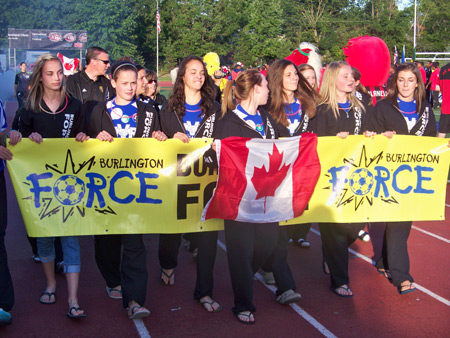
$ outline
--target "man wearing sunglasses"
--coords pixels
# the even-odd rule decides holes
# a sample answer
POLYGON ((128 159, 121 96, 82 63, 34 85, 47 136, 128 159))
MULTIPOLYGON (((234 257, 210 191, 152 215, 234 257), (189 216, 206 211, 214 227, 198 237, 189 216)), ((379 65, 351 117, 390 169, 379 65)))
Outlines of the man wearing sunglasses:
POLYGON ((86 66, 82 71, 70 76, 67 80, 67 90, 84 104, 86 115, 86 123, 89 123, 89 121, 92 110, 98 102, 105 101, 114 96, 114 91, 107 77, 105 76, 110 64, 109 56, 106 50, 100 47, 90 47, 86 53, 86 66))

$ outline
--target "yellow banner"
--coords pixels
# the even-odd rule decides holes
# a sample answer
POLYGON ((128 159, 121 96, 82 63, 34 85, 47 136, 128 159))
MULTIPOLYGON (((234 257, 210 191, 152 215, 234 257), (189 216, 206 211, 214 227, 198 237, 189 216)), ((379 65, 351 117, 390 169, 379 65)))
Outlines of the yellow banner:
POLYGON ((33 237, 80 235, 138 233, 179 233, 223 229, 223 220, 210 220, 202 223, 200 219, 204 205, 211 197, 217 178, 217 170, 208 169, 203 162, 203 153, 210 148, 211 139, 193 139, 187 145, 178 140, 169 140, 162 142, 152 139, 116 139, 111 143, 92 140, 82 143, 77 142, 73 139, 46 139, 39 145, 24 138, 18 145, 10 148, 15 157, 8 164, 10 174, 28 234, 33 237))
MULTIPOLYGON (((194 139, 187 145, 177 140, 157 141, 153 139, 116 139, 111 143, 95 140, 79 143, 71 139, 46 139, 40 146, 24 138, 17 146, 9 147, 15 156, 7 164, 28 233, 31 237, 104 234, 139 233, 181 233, 223 229, 222 220, 200 221, 202 209, 212 194, 217 177, 217 170, 210 169, 203 163, 203 153, 210 148, 211 139, 194 139)), ((319 137, 318 150, 321 163, 321 174, 308 208, 301 217, 283 223, 281 225, 312 222, 362 222, 418 220, 443 220, 445 212, 445 197, 450 155, 446 140, 428 137, 396 136, 390 140, 382 136, 367 138, 360 136, 351 136, 343 140, 336 137, 319 137)))
POLYGON ((334 137, 319 137, 318 150, 321 166, 321 174, 307 209, 301 217, 281 223, 282 225, 315 222, 369 222, 427 220, 445 220, 445 197, 450 158, 450 149, 447 145, 448 140, 430 137, 404 136, 396 135, 391 139, 378 135, 372 138, 361 136, 350 136, 345 139, 334 137))

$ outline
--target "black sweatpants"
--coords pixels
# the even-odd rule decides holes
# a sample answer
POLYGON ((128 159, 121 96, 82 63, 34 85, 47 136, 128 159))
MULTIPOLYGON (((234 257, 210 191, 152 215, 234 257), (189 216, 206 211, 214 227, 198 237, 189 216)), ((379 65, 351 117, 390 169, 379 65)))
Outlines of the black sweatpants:
MULTIPOLYGON (((212 292, 214 284, 213 277, 213 272, 217 249, 217 245, 218 231, 210 231, 208 232, 204 232, 192 233, 188 236, 192 244, 195 244, 198 250, 197 255, 197 276, 196 285, 194 293, 194 297, 197 301, 206 296, 212 297, 212 292)), ((161 234, 159 238, 159 245, 158 254, 161 268, 166 269, 173 269, 177 267, 179 248, 181 244, 181 234, 161 234)))
POLYGON ((348 266, 348 248, 356 239, 356 233, 355 229, 360 229, 365 225, 360 223, 319 223, 319 227, 322 241, 322 249, 325 260, 330 270, 331 286, 335 288, 349 283, 348 266))
POLYGON ((125 235, 107 235, 95 236, 95 254, 97 265, 109 288, 121 285, 122 289, 123 303, 123 307, 127 309, 129 301, 133 300, 143 306, 146 296, 148 276, 146 264, 146 251, 142 234, 129 234, 125 235))
POLYGON ((407 246, 407 242, 412 226, 412 221, 406 222, 387 222, 385 231, 381 258, 377 261, 376 266, 379 269, 385 269, 390 271, 392 277, 392 281, 395 286, 400 286, 402 282, 406 281, 415 282, 409 272, 410 266, 409 256, 407 246))
POLYGON ((278 296, 290 289, 296 291, 295 281, 294 280, 289 266, 287 260, 287 256, 289 240, 289 226, 279 226, 279 238, 274 252, 267 260, 262 267, 262 270, 266 272, 273 272, 274 278, 278 288, 277 287, 276 296, 278 296))
POLYGON ((289 238, 293 239, 296 244, 300 238, 306 240, 312 224, 310 223, 306 223, 304 224, 298 224, 286 226, 289 228, 288 232, 289 238))
POLYGON ((182 239, 181 234, 160 234, 159 238, 159 242, 158 255, 161 268, 168 270, 169 269, 173 269, 177 267, 178 261, 178 254, 182 239))
POLYGON ((95 253, 95 259, 100 272, 105 280, 108 287, 113 288, 121 285, 120 267, 121 259, 122 235, 94 235, 95 253))
POLYGON ((278 223, 265 223, 261 224, 237 222, 238 221, 224 220, 228 262, 234 297, 234 306, 232 310, 235 314, 245 311, 255 312, 256 309, 253 303, 253 291, 254 275, 262 266, 274 251, 278 242, 279 232, 279 228, 278 223))
POLYGON ((10 272, 8 266, 7 255, 4 238, 5 238, 7 223, 7 204, 6 187, 4 173, 3 169, 0 173, 0 308, 2 308, 6 311, 10 311, 14 304, 14 290, 10 272))
POLYGON ((213 273, 217 249, 217 245, 218 231, 210 231, 208 232, 199 232, 192 235, 198 247, 197 260, 197 276, 196 285, 194 293, 194 297, 197 301, 206 296, 212 297, 212 292, 214 284, 213 273))

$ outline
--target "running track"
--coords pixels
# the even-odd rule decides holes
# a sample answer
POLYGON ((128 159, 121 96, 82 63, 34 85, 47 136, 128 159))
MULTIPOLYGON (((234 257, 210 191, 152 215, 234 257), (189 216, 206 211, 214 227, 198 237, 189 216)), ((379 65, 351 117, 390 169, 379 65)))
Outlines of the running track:
MULTIPOLYGON (((45 287, 44 275, 40 264, 33 262, 23 223, 11 185, 8 186, 9 218, 6 241, 9 258, 9 264, 15 287, 16 303, 12 312, 14 325, 0 329, 0 337, 262 337, 448 337, 450 332, 450 226, 450 204, 449 185, 447 186, 446 217, 447 221, 415 223, 408 243, 411 260, 411 272, 416 280, 418 291, 401 296, 387 280, 379 275, 371 264, 372 257, 377 256, 381 247, 382 229, 374 224, 369 229, 372 239, 369 243, 356 242, 351 248, 349 262, 351 287, 355 295, 352 299, 339 298, 329 291, 329 279, 321 270, 321 244, 317 226, 313 228, 308 238, 312 244, 310 249, 302 249, 294 246, 290 247, 289 262, 302 299, 297 305, 282 306, 277 303, 273 294, 274 289, 266 287, 257 273, 255 284, 256 325, 249 326, 238 323, 231 312, 233 300, 225 250, 223 233, 219 237, 219 247, 216 261, 214 298, 224 306, 224 312, 212 314, 207 313, 192 299, 195 282, 195 261, 183 246, 180 250, 179 265, 176 271, 176 286, 164 287, 158 283, 159 266, 157 256, 157 235, 145 235, 149 276, 146 306, 150 309, 152 315, 142 320, 128 320, 120 302, 107 297, 104 283, 94 261, 93 241, 91 237, 81 237, 82 271, 80 278, 79 302, 89 316, 85 319, 78 321, 69 320, 65 315, 68 309, 65 279, 63 275, 58 275, 57 302, 53 305, 39 304, 40 293, 45 287)), ((6 104, 9 120, 15 110, 15 103, 6 104)))

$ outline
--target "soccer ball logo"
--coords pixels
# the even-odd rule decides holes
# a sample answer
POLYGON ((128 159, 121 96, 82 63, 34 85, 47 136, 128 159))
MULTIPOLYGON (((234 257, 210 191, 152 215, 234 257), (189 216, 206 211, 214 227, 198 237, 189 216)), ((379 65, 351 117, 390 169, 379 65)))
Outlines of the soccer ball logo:
POLYGON ((360 168, 355 170, 350 177, 349 182, 350 187, 354 194, 359 196, 366 195, 372 188, 374 184, 374 177, 371 172, 364 168, 360 168))
POLYGON ((55 183, 53 189, 54 194, 57 199, 61 204, 66 205, 75 205, 81 201, 85 194, 85 185, 83 181, 77 177, 72 175, 64 175, 59 178, 55 183))

